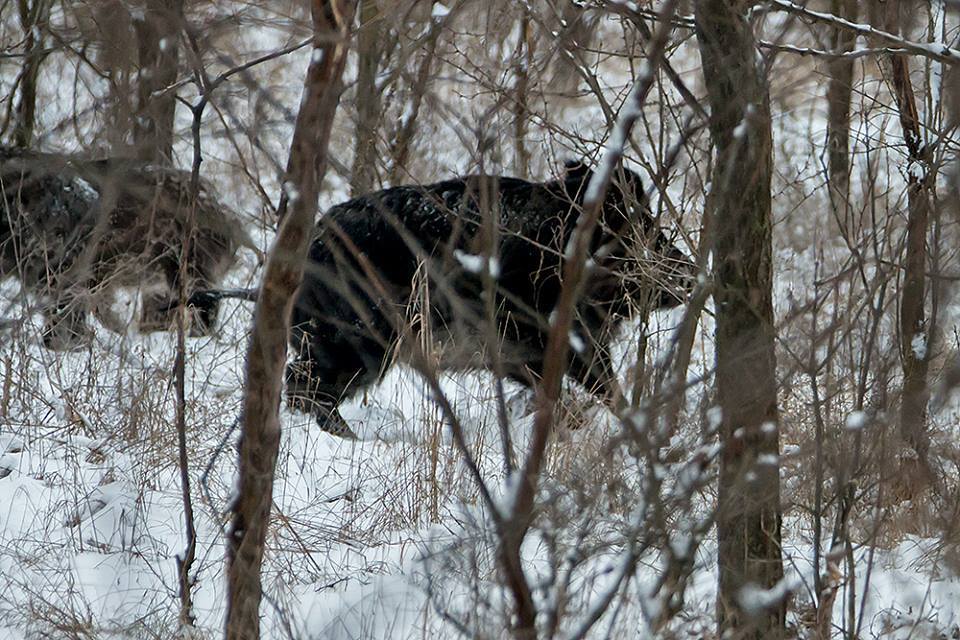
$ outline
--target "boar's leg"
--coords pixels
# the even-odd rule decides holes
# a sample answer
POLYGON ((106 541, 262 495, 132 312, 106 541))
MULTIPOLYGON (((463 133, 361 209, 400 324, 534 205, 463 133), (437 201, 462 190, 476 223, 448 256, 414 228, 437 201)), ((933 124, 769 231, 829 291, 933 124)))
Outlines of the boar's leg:
POLYGON ((138 327, 139 331, 144 333, 148 332, 167 331, 173 322, 176 305, 170 301, 167 295, 151 292, 142 294, 142 304, 141 315, 138 327))
MULTIPOLYGON (((221 301, 219 296, 195 296, 194 292, 212 289, 215 285, 216 278, 211 277, 206 266, 214 264, 214 258, 201 254, 192 257, 187 270, 188 289, 185 295, 189 301, 190 321, 189 335, 193 337, 210 336, 214 331, 221 301)), ((167 294, 151 293, 143 295, 143 308, 141 318, 141 330, 146 331, 166 330, 172 323, 180 303, 180 265, 178 259, 170 258, 164 260, 159 268, 167 284, 167 294)))
MULTIPOLYGON (((192 322, 191 336, 211 335, 215 329, 222 298, 218 296, 195 297, 194 293, 215 288, 221 281, 226 272, 235 261, 236 245, 236 238, 227 236, 211 229, 201 228, 191 244, 188 268, 188 286, 187 297, 190 301, 192 322)), ((234 231, 246 239, 240 243, 260 253, 240 227, 234 231)), ((213 216, 213 211, 207 214, 213 216)))
POLYGON ((622 390, 616 377, 614 366, 610 358, 609 346, 602 342, 594 342, 587 345, 577 345, 580 349, 574 349, 572 356, 568 373, 589 392, 603 401, 614 411, 623 400, 622 390))
POLYGON ((386 331, 385 325, 372 328, 357 317, 345 318, 346 312, 342 307, 337 322, 315 318, 304 319, 304 315, 295 311, 291 333, 294 349, 298 351, 298 357, 288 366, 286 376, 288 406, 313 414, 322 430, 343 437, 356 437, 336 408, 341 402, 375 383, 385 369, 388 362, 393 333, 386 331))
MULTIPOLYGON (((221 300, 213 296, 203 298, 199 300, 194 300, 190 306, 192 319, 190 335, 194 337, 204 336, 208 336, 212 334, 215 328, 220 306, 221 300)), ((207 283, 203 284, 198 284, 195 288, 202 290, 210 288, 211 284, 207 283)))
POLYGON ((67 351, 80 349, 92 334, 86 322, 86 310, 75 297, 58 299, 45 309, 45 323, 42 332, 42 338, 46 348, 57 351, 67 351))

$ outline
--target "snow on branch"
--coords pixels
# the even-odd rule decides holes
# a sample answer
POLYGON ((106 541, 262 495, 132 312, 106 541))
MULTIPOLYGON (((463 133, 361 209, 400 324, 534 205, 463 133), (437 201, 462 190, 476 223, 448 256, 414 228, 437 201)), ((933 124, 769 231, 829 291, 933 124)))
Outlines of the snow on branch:
POLYGON ((760 48, 767 49, 783 53, 789 53, 804 56, 813 56, 831 59, 855 59, 878 55, 895 55, 912 53, 907 49, 903 48, 887 47, 857 49, 849 51, 832 51, 764 41, 759 41, 760 48))
POLYGON ((809 9, 789 0, 770 0, 770 5, 791 13, 854 31, 860 35, 876 38, 887 42, 893 46, 910 53, 934 59, 947 64, 960 64, 960 50, 954 49, 942 43, 920 43, 908 40, 896 35, 867 24, 852 22, 830 13, 821 12, 809 9))

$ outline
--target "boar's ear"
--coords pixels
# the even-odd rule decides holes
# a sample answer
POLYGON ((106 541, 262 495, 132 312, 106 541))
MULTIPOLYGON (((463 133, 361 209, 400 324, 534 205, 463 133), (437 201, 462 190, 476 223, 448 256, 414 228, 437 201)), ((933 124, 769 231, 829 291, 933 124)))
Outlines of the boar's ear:
POLYGON ((613 180, 618 183, 621 189, 624 193, 634 197, 639 201, 645 200, 645 194, 643 182, 640 176, 635 172, 627 168, 621 164, 614 172, 613 180))
POLYGON ((614 179, 618 182, 621 192, 629 205, 634 206, 639 206, 642 213, 646 213, 649 205, 642 178, 636 172, 622 166, 617 169, 614 179))
POLYGON ((587 182, 592 174, 592 171, 587 163, 581 159, 567 159, 564 163, 563 181, 568 181, 587 182))
POLYGON ((642 228, 649 230, 653 225, 653 221, 650 215, 647 197, 641 177, 621 164, 613 173, 611 188, 614 190, 612 196, 617 205, 611 210, 606 211, 604 221, 612 229, 618 231, 628 224, 640 224, 642 228))

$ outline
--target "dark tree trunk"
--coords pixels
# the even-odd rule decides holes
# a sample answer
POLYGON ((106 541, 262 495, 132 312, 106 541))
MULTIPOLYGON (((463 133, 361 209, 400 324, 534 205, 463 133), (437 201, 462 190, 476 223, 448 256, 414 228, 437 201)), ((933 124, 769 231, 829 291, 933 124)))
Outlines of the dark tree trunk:
POLYGON ((423 47, 424 53, 419 64, 413 85, 410 88, 408 97, 410 104, 409 111, 399 126, 390 148, 391 164, 388 178, 391 184, 395 185, 406 179, 409 173, 407 164, 417 130, 419 113, 431 79, 431 74, 441 33, 447 18, 433 18, 423 47))
POLYGON ((771 212, 772 136, 766 71, 758 57, 752 28, 745 16, 746 3, 723 0, 697 0, 695 10, 696 28, 711 112, 710 130, 717 157, 708 204, 712 209, 716 320, 717 388, 722 417, 720 436, 723 449, 720 466, 717 521, 719 550, 718 621, 720 634, 736 638, 779 638, 784 636, 785 598, 770 598, 765 604, 746 595, 745 589, 772 589, 783 576, 780 542, 779 441, 772 296, 772 227, 771 212))
POLYGON ((48 0, 34 0, 33 4, 25 0, 19 0, 17 7, 21 26, 24 32, 24 55, 22 68, 18 79, 19 87, 19 98, 16 105, 13 138, 14 144, 20 147, 29 147, 33 144, 36 124, 36 105, 38 80, 40 67, 46 55, 44 48, 43 35, 49 14, 50 4, 48 0))
POLYGON ((898 55, 891 58, 892 82, 910 162, 916 169, 907 172, 908 218, 906 251, 900 305, 900 348, 904 379, 899 425, 901 437, 916 452, 922 465, 926 467, 929 448, 929 435, 926 430, 926 407, 929 396, 927 381, 931 337, 926 328, 925 299, 926 240, 933 184, 933 177, 927 152, 921 141, 919 118, 909 74, 909 65, 906 57, 898 55))
POLYGON ((172 156, 174 122, 176 102, 174 91, 168 90, 177 80, 179 51, 178 36, 182 13, 182 0, 148 0, 143 19, 134 21, 138 49, 139 73, 136 83, 136 104, 133 122, 133 155, 142 160, 168 163, 172 156))
MULTIPOLYGON (((910 75, 909 60, 905 55, 890 55, 880 62, 884 72, 888 75, 900 122, 908 157, 907 184, 907 233, 899 311, 900 354, 903 374, 903 387, 898 425, 901 438, 916 454, 916 460, 907 460, 899 476, 907 495, 933 479, 928 463, 929 437, 926 427, 926 408, 930 393, 927 382, 932 336, 926 321, 926 284, 927 252, 926 241, 935 186, 935 173, 931 165, 930 151, 923 143, 920 119, 910 75)), ((893 0, 876 9, 883 28, 897 35, 901 30, 901 2, 893 0)))
POLYGON ((262 595, 261 568, 272 500, 273 481, 280 439, 279 404, 287 352, 288 327, 295 293, 300 283, 316 217, 318 190, 326 169, 328 142, 342 87, 341 78, 348 48, 348 36, 355 5, 349 0, 313 0, 312 9, 315 34, 318 40, 307 73, 304 91, 292 141, 286 185, 292 196, 283 201, 286 210, 268 259, 255 308, 251 341, 248 349, 240 448, 238 494, 233 506, 228 541, 228 605, 225 636, 230 640, 259 638, 259 607, 262 595))
POLYGON ((357 114, 355 134, 355 153, 351 173, 351 192, 355 196, 367 193, 377 187, 379 181, 377 144, 381 118, 381 96, 377 83, 382 54, 384 29, 382 12, 378 0, 361 0, 359 9, 360 13, 360 25, 357 35, 358 74, 354 101, 357 114))
MULTIPOLYGON (((850 165, 849 154, 850 114, 854 68, 854 58, 835 58, 827 61, 828 87, 827 91, 828 113, 827 146, 829 183, 836 220, 842 232, 849 233, 854 229, 849 203, 849 181, 850 165)), ((832 29, 831 48, 836 53, 851 51, 855 45, 856 33, 851 30, 836 27, 832 29)), ((857 19, 857 0, 832 0, 832 13, 852 21, 857 19)))
POLYGON ((532 30, 531 20, 528 11, 524 10, 521 16, 519 30, 520 30, 514 63, 516 78, 513 109, 514 117, 514 141, 515 149, 514 172, 516 176, 527 179, 530 169, 530 153, 526 147, 527 124, 529 117, 529 98, 531 66, 532 66, 535 41, 532 30))

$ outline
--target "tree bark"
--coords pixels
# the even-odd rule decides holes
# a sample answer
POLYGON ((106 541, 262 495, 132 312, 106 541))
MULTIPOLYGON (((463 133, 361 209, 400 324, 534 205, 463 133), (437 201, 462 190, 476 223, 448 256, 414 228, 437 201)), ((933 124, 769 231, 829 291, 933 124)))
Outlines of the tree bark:
POLYGON ((31 146, 34 138, 36 119, 37 86, 40 67, 45 57, 43 34, 50 11, 50 2, 46 0, 34 0, 33 4, 25 0, 19 0, 18 5, 19 18, 25 37, 25 53, 19 79, 19 99, 16 106, 13 135, 14 145, 25 148, 31 146))
POLYGON ((408 98, 410 103, 410 109, 401 122, 390 148, 391 164, 388 178, 391 184, 396 185, 409 174, 407 164, 417 130, 419 113, 431 79, 431 74, 441 33, 445 24, 449 17, 432 17, 430 29, 422 47, 424 51, 418 67, 414 82, 410 89, 408 98))
POLYGON ((326 169, 328 142, 342 87, 341 78, 348 50, 348 36, 355 6, 351 0, 313 0, 312 11, 316 39, 292 142, 285 190, 288 196, 283 202, 286 210, 268 259, 255 308, 252 335, 248 351, 240 448, 238 495, 233 505, 228 542, 228 606, 225 635, 229 639, 259 639, 259 607, 262 595, 261 568, 272 499, 273 482, 280 438, 279 405, 286 359, 288 329, 295 293, 300 283, 316 217, 318 190, 326 169))
POLYGON ((718 596, 718 624, 720 636, 739 638, 780 638, 784 636, 785 598, 768 591, 763 599, 748 596, 751 587, 769 591, 783 576, 780 542, 779 440, 772 298, 772 222, 771 213, 772 135, 766 70, 758 56, 751 25, 745 17, 746 3, 723 0, 697 0, 695 8, 696 29, 711 112, 710 127, 716 158, 708 207, 712 208, 716 322, 716 376, 721 417, 720 438, 723 449, 720 463, 717 518, 719 575, 718 596))
MULTIPOLYGON (((854 68, 854 59, 838 57, 827 61, 828 87, 827 91, 828 115, 827 144, 828 160, 828 176, 832 202, 837 223, 842 233, 851 234, 854 226, 851 217, 849 197, 849 185, 850 163, 849 156, 850 114, 854 68)), ((831 50, 838 53, 852 51, 856 40, 856 32, 834 26, 832 30, 831 50)), ((853 22, 857 19, 857 0, 832 0, 832 13, 853 22)))
POLYGON ((531 155, 526 146, 527 125, 530 114, 529 107, 529 95, 531 67, 533 63, 535 40, 532 29, 532 25, 528 10, 523 10, 520 18, 518 44, 514 56, 515 81, 513 110, 514 120, 514 144, 515 148, 514 173, 517 177, 527 178, 529 174, 531 155))
POLYGON ((178 35, 182 12, 182 0, 148 0, 144 17, 134 21, 138 49, 139 73, 136 83, 136 104, 133 122, 133 152, 136 157, 142 160, 168 164, 172 156, 174 123, 176 102, 175 92, 167 90, 177 81, 179 52, 178 35))
MULTIPOLYGON (((923 143, 920 119, 910 75, 909 60, 905 55, 893 54, 880 63, 888 77, 897 109, 908 157, 907 180, 907 233, 899 311, 900 349, 903 383, 898 429, 902 439, 917 455, 917 460, 911 461, 899 476, 902 481, 911 485, 915 482, 924 483, 932 479, 928 463, 929 437, 926 428, 926 407, 930 396, 927 380, 932 338, 926 325, 926 273, 927 253, 926 240, 935 185, 935 174, 931 165, 930 151, 923 143)), ((883 28, 890 33, 899 34, 901 30, 900 2, 892 1, 878 8, 883 28)))
POLYGON ((903 56, 897 55, 891 58, 892 80, 905 141, 908 149, 911 168, 907 173, 908 217, 906 251, 900 305, 900 350, 904 378, 899 425, 900 436, 917 454, 922 465, 926 467, 929 448, 929 435, 926 431, 926 407, 929 396, 927 381, 931 336, 927 334, 925 307, 926 240, 934 182, 927 151, 922 145, 919 118, 909 74, 908 60, 903 56))
POLYGON ((360 0, 359 10, 360 16, 360 25, 357 35, 357 59, 358 71, 355 100, 357 116, 355 131, 355 153, 351 173, 351 192, 355 197, 371 191, 377 184, 379 179, 377 144, 379 126, 381 121, 381 95, 376 83, 381 61, 382 37, 384 30, 382 12, 377 0, 360 0))

